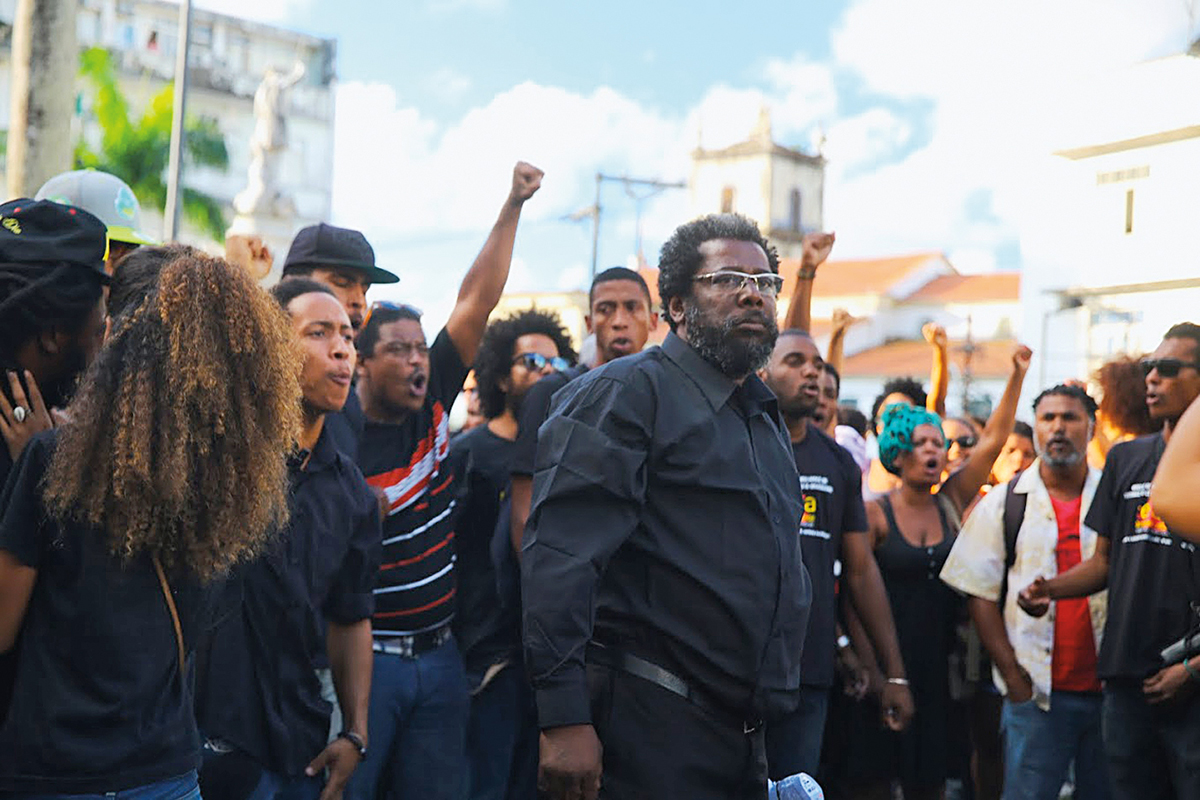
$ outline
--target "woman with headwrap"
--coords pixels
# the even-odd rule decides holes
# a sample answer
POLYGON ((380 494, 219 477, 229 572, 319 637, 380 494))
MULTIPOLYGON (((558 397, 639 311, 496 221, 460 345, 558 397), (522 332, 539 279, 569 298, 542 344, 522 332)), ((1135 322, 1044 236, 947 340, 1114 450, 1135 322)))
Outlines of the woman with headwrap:
POLYGON ((938 415, 916 405, 888 404, 881 413, 880 460, 901 481, 898 487, 867 505, 869 531, 888 594, 916 707, 913 721, 901 734, 882 730, 875 724, 858 738, 863 750, 856 771, 866 783, 856 796, 889 798, 891 781, 900 780, 907 800, 943 797, 948 770, 950 700, 949 661, 960 604, 959 597, 938 578, 958 530, 962 510, 976 496, 1011 430, 1032 351, 1020 345, 1013 356, 1013 368, 1003 395, 973 450, 960 467, 942 483, 947 460, 947 439, 938 415))

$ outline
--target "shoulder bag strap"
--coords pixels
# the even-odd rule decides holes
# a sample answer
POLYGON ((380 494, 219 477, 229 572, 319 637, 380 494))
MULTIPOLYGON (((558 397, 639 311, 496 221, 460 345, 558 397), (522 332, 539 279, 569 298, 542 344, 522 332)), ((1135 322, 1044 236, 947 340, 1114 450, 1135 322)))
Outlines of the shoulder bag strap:
POLYGON ((161 590, 172 619, 176 639, 180 678, 184 678, 186 656, 180 620, 175 602, 164 570, 158 557, 154 556, 152 560, 159 580, 161 590))

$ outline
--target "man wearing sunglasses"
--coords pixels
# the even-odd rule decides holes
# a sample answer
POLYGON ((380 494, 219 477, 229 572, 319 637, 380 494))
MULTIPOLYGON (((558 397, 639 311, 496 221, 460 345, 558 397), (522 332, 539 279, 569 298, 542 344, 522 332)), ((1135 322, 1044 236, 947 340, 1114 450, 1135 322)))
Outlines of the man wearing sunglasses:
POLYGON ((465 740, 469 709, 468 682, 451 630, 457 589, 454 538, 461 483, 449 462, 448 413, 477 354, 488 318, 501 295, 508 276, 522 206, 539 188, 543 172, 521 161, 514 167, 511 189, 488 239, 461 283, 456 303, 442 331, 427 345, 418 310, 398 304, 376 303, 366 315, 358 335, 357 395, 366 419, 358 439, 357 463, 384 503, 382 564, 375 589, 376 611, 373 621, 375 654, 370 709, 370 751, 348 786, 349 798, 458 800, 466 786, 465 740))
POLYGON ((775 251, 750 219, 731 214, 702 217, 678 228, 661 250, 659 288, 670 333, 661 347, 617 359, 572 382, 556 395, 550 416, 539 431, 531 511, 521 557, 525 647, 541 727, 540 786, 550 798, 596 799, 602 781, 606 798, 764 798, 767 791, 763 718, 794 710, 800 683, 799 657, 812 595, 797 536, 802 512, 799 480, 775 397, 754 373, 765 364, 777 339, 776 299, 781 283, 775 251))
POLYGON ((1173 533, 1154 511, 1149 495, 1157 465, 1181 415, 1200 394, 1200 326, 1182 322, 1172 327, 1152 355, 1142 362, 1150 417, 1163 421, 1163 431, 1113 446, 1109 454, 1085 524, 1099 533, 1094 556, 1054 578, 1038 578, 1020 593, 1021 607, 1035 616, 1045 614, 1053 600, 1090 595, 1108 587, 1108 614, 1098 660, 1098 673, 1103 682, 1103 733, 1114 798, 1200 798, 1200 656, 1165 665, 1160 651, 1196 629, 1199 620, 1192 604, 1200 603, 1200 558, 1195 545, 1173 533))
POLYGON ((473 366, 485 423, 459 436, 452 441, 450 460, 463 471, 465 490, 455 534, 458 610, 453 627, 471 687, 471 712, 467 738, 471 798, 535 798, 538 733, 532 695, 521 657, 520 606, 516 557, 509 545, 509 477, 518 429, 518 414, 524 397, 538 383, 569 368, 575 357, 570 337, 557 315, 534 309, 489 323, 473 366))

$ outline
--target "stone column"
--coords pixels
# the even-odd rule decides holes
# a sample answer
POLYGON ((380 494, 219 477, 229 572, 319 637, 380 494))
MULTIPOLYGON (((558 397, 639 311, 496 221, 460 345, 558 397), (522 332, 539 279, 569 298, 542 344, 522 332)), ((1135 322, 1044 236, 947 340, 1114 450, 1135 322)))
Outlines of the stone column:
POLYGON ((7 198, 32 196, 47 179, 70 168, 72 160, 71 119, 74 108, 79 61, 76 33, 77 0, 18 0, 13 24, 10 125, 7 148, 7 198))

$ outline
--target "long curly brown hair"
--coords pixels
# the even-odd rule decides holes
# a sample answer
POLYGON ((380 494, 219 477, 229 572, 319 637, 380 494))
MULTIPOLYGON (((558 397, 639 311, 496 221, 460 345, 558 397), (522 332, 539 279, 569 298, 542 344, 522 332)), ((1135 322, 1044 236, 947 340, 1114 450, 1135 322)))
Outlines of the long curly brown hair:
POLYGON ((106 531, 112 553, 128 561, 145 553, 160 558, 166 568, 208 581, 260 551, 270 534, 287 522, 288 461, 301 427, 300 356, 287 315, 242 269, 178 245, 137 250, 122 262, 113 277, 110 335, 69 407, 47 475, 44 497, 49 514, 95 525, 106 531))
POLYGON ((1094 380, 1100 386, 1102 397, 1098 407, 1098 412, 1102 419, 1123 434, 1139 436, 1155 432, 1162 428, 1162 421, 1151 419, 1146 402, 1146 383, 1139 359, 1123 355, 1104 363, 1094 374, 1094 380))

